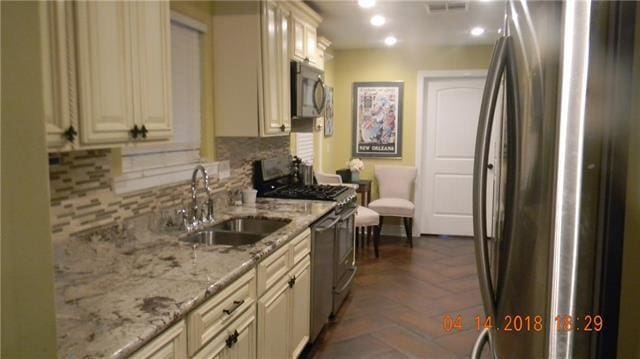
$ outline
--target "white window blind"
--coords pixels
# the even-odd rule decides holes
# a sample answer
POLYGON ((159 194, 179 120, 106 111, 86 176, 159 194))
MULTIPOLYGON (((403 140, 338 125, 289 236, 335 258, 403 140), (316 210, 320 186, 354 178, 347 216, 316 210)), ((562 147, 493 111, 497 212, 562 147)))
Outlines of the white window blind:
POLYGON ((201 35, 199 31, 172 20, 171 28, 172 62, 172 85, 174 136, 174 143, 193 149, 200 149, 201 116, 201 76, 202 70, 201 57, 201 35))
POLYGON ((314 161, 314 133, 296 133, 296 155, 303 160, 302 161, 312 165, 314 161))

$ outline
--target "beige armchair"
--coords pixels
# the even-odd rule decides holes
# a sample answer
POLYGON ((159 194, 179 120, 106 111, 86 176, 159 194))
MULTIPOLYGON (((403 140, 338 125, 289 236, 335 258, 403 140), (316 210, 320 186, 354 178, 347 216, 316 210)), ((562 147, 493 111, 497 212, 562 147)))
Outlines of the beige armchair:
MULTIPOLYGON (((367 234, 367 241, 371 240, 372 230, 373 228, 373 239, 375 256, 379 258, 379 248, 380 226, 379 228, 380 217, 378 213, 364 206, 358 206, 355 218, 355 225, 356 229, 360 228, 364 228, 362 238, 357 238, 364 245, 365 240, 364 236, 365 230, 367 234)), ((342 177, 336 174, 329 174, 320 172, 316 172, 315 177, 318 184, 342 184, 342 177)), ((360 231, 356 230, 356 236, 359 236, 360 231)), ((347 186, 352 184, 343 184, 347 186)))
POLYGON ((404 166, 375 165, 374 174, 378 181, 379 195, 380 198, 371 202, 368 207, 380 214, 379 228, 381 230, 385 216, 403 218, 404 225, 409 245, 412 247, 412 229, 415 206, 413 202, 413 189, 417 174, 416 167, 404 166))

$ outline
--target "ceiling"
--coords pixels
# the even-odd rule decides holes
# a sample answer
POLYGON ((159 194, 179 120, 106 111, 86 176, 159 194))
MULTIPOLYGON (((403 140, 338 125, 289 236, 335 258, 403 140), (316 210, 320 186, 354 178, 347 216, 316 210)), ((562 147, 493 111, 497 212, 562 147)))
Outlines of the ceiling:
POLYGON ((504 2, 500 0, 492 1, 471 1, 459 0, 437 1, 388 1, 378 0, 373 8, 365 9, 359 7, 357 0, 345 1, 314 0, 306 2, 324 18, 318 32, 330 40, 334 49, 346 49, 384 47, 384 38, 389 35, 395 36, 399 42, 394 46, 443 46, 484 45, 493 44, 499 35, 498 30, 503 22, 504 2), (386 23, 380 27, 374 27, 369 23, 370 17, 378 14, 386 17, 386 23), (477 26, 485 27, 486 31, 483 35, 476 37, 470 35, 468 30, 477 26), (429 6, 433 12, 428 11, 429 6))

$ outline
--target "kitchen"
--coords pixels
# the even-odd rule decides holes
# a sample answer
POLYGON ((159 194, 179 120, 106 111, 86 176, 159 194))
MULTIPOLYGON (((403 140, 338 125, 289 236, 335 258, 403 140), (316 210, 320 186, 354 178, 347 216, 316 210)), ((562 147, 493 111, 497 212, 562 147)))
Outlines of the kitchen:
POLYGON ((483 356, 572 357, 637 356, 637 309, 637 240, 638 202, 638 164, 637 124, 627 119, 638 103, 631 80, 638 77, 637 35, 620 29, 635 28, 636 3, 481 1, 390 2, 364 0, 345 2, 302 1, 270 2, 2 2, 1 254, 2 286, 2 358, 76 357, 452 357, 483 356), (533 325, 536 314, 546 318, 543 332, 509 336, 488 323, 476 324, 473 317, 529 316, 533 325), (582 53, 592 69, 603 68, 613 83, 592 81, 566 91, 558 64, 585 72, 581 58, 568 53, 582 53), (553 329, 555 312, 601 323, 590 335, 553 329), (531 29, 518 27, 518 14, 533 29, 544 56, 519 57, 508 52, 531 41, 531 29), (607 26, 589 28, 582 19, 610 16, 607 26), (519 274, 516 280, 495 273, 507 263, 519 274), (583 142, 590 144, 578 158, 567 156, 583 142), (506 245, 514 233, 532 240, 506 245), (582 217, 581 233, 570 219, 577 212, 582 217), (580 47, 589 37, 613 39, 580 47), (619 95, 588 98, 586 93, 615 93, 619 95), (542 101, 531 108, 526 96, 542 101), (292 165, 290 154, 301 158, 292 165))

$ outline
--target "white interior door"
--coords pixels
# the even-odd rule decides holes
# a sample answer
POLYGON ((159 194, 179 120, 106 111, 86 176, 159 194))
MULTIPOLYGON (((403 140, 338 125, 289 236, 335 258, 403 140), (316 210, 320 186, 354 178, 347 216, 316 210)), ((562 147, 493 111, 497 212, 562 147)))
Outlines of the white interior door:
MULTIPOLYGON (((423 137, 424 156, 422 165, 423 211, 421 228, 424 233, 435 234, 469 236, 473 236, 472 215, 472 190, 474 155, 476 131, 485 77, 468 77, 466 78, 439 78, 426 80, 425 103, 425 123, 423 137)), ((491 193, 487 193, 490 206, 487 213, 492 214, 493 182, 493 171, 489 171, 488 186, 491 193)))

